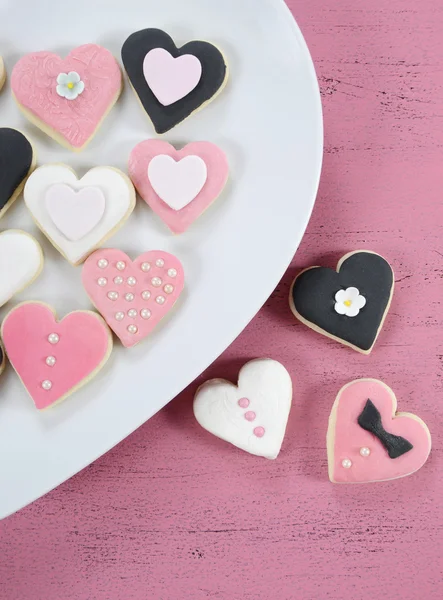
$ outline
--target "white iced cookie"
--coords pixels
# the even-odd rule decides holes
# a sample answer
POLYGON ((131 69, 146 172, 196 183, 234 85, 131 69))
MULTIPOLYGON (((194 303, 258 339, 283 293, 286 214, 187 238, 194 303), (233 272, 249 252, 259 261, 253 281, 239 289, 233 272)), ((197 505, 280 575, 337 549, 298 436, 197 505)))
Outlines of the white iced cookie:
POLYGON ((278 456, 284 437, 292 400, 292 384, 290 375, 283 365, 272 359, 256 359, 245 364, 240 371, 237 386, 223 379, 209 380, 200 386, 195 396, 193 406, 194 414, 200 425, 211 433, 247 452, 273 460, 278 456))
POLYGON ((25 186, 24 195, 25 202, 38 226, 62 255, 73 265, 83 262, 93 251, 99 247, 121 227, 134 209, 136 198, 134 188, 129 178, 122 172, 112 167, 102 166, 91 169, 80 180, 70 167, 62 164, 47 164, 35 170, 29 178, 25 186))
POLYGON ((2 57, 0 55, 0 90, 1 90, 5 82, 6 78, 6 71, 2 57))
POLYGON ((3 306, 8 300, 28 286, 39 276, 43 267, 43 254, 40 244, 30 235, 24 231, 11 229, 0 233, 0 306, 3 306))

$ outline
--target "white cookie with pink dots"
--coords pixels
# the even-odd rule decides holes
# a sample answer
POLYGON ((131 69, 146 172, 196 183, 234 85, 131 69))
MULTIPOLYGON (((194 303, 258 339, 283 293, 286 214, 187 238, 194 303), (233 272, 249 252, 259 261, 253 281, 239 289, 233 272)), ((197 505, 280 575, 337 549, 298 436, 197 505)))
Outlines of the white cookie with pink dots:
POLYGON ((273 460, 278 456, 284 437, 292 400, 292 384, 290 375, 282 364, 272 359, 256 359, 245 364, 240 371, 237 386, 226 380, 220 379, 209 380, 199 387, 194 399, 194 415, 201 426, 209 432, 247 452, 273 460))

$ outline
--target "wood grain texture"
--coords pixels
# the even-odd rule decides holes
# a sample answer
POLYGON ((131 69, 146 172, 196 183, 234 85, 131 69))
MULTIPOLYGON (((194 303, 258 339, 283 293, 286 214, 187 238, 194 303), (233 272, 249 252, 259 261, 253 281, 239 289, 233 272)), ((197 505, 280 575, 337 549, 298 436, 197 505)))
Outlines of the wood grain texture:
POLYGON ((443 156, 443 6, 440 0, 289 0, 289 4, 305 35, 316 63, 324 104, 325 126, 325 161, 318 199, 307 233, 289 271, 259 314, 220 359, 172 403, 112 451, 46 497, 0 524, 0 597, 9 600, 188 600, 371 600, 383 598, 408 600, 441 598, 443 521, 442 432, 443 398, 442 230, 443 156), (400 409, 418 413, 428 424, 433 436, 433 450, 426 466, 412 477, 375 485, 339 486, 328 483, 325 438, 329 411, 339 387, 351 379, 363 376, 381 378, 396 391, 400 409), (340 255, 358 248, 371 249, 389 258, 395 270, 397 285, 389 317, 372 353, 368 358, 312 332, 292 318, 287 299, 290 283, 298 269, 313 264, 335 265, 340 255), (295 394, 287 432, 280 457, 274 462, 247 455, 203 431, 192 418, 192 397, 199 383, 208 377, 221 376, 234 380, 242 363, 260 355, 281 360, 294 376, 295 394))

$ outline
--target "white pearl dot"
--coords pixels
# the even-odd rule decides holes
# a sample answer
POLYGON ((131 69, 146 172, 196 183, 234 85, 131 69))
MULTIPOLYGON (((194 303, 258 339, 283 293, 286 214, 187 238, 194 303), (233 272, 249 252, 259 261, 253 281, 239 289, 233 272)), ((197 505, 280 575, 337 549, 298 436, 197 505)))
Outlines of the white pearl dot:
POLYGON ((133 301, 134 299, 134 294, 130 293, 127 293, 125 296, 125 300, 129 301, 133 301))
POLYGON ((127 282, 128 285, 132 286, 136 285, 137 281, 136 281, 135 277, 128 277, 127 282))
POLYGON ((156 263, 156 266, 160 268, 164 266, 164 260, 162 259, 157 259, 155 265, 156 263))
POLYGON ((164 304, 165 300, 166 299, 162 296, 157 296, 156 299, 155 299, 158 304, 164 304))
POLYGON ((47 365, 51 367, 55 365, 56 361, 56 358, 53 356, 48 356, 45 361, 47 365))
POLYGON ((367 457, 369 456, 371 452, 370 448, 366 447, 362 447, 361 449, 360 447, 360 455, 363 457, 367 457))
POLYGON ((175 278, 177 274, 177 273, 176 269, 172 268, 170 268, 167 273, 168 273, 168 274, 171 278, 175 278))
POLYGON ((104 287, 102 286, 106 286, 107 282, 107 279, 103 277, 100 277, 97 282, 99 286, 104 287))
POLYGON ((119 285, 123 283, 123 278, 120 276, 116 276, 113 281, 114 281, 115 284, 119 285))
POLYGON ((102 269, 106 268, 108 265, 108 261, 105 259, 99 259, 97 263, 98 267, 102 269))
POLYGON ((109 299, 114 301, 118 299, 118 292, 114 291, 109 291, 111 292, 108 292, 107 296, 109 299))
POLYGON ((141 317, 144 319, 149 319, 151 315, 151 311, 148 309, 142 309, 140 313, 141 317))
POLYGON ((52 344, 56 344, 59 342, 59 338, 58 334, 54 333, 51 333, 48 337, 48 341, 52 344))
POLYGON ((146 272, 150 270, 151 266, 149 262, 143 262, 141 265, 141 267, 142 271, 146 272))
POLYGON ((127 328, 128 332, 132 334, 133 334, 137 333, 138 329, 135 325, 129 325, 127 328))
POLYGON ((352 461, 349 459, 343 459, 341 465, 342 463, 342 467, 347 469, 351 468, 352 464, 352 461))
POLYGON ((125 269, 126 265, 124 261, 118 261, 116 265, 116 268, 121 271, 123 271, 125 269))
POLYGON ((129 317, 133 318, 137 317, 137 311, 134 309, 130 309, 127 314, 128 314, 129 317))
POLYGON ((151 296, 151 295, 150 291, 144 290, 146 291, 143 291, 141 295, 144 300, 148 300, 151 296))
POLYGON ((174 287, 170 284, 166 284, 163 289, 168 294, 172 293, 174 289, 174 287))
POLYGON ((161 278, 157 277, 153 277, 151 280, 152 285, 155 287, 160 287, 162 283, 162 282, 161 278))
POLYGON ((52 382, 49 380, 44 380, 41 385, 41 387, 45 390, 50 390, 52 387, 52 382))
POLYGON ((117 312, 115 315, 115 319, 119 321, 123 320, 125 315, 124 314, 123 312, 117 312))

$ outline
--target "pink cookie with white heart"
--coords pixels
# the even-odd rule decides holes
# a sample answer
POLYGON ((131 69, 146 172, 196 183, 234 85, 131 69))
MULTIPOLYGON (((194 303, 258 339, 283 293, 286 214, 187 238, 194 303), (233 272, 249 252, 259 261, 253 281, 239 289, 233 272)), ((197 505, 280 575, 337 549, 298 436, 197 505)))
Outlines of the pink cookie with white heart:
POLYGON ((32 53, 24 56, 14 66, 11 76, 11 86, 14 98, 27 118, 46 133, 61 144, 75 151, 81 151, 95 134, 98 128, 119 97, 122 87, 122 77, 120 67, 111 52, 104 48, 95 44, 86 44, 73 49, 65 59, 46 51, 32 53))
POLYGON ((88 296, 126 348, 134 346, 151 333, 156 326, 171 310, 178 299, 184 287, 184 275, 183 268, 179 260, 169 253, 156 250, 143 253, 133 261, 122 251, 115 249, 102 249, 91 255, 86 261, 82 270, 82 281, 88 296))
POLYGON ((421 468, 427 460, 431 449, 431 437, 427 425, 416 415, 404 412, 396 412, 397 401, 393 391, 383 382, 373 379, 358 379, 347 384, 339 392, 333 406, 329 420, 327 442, 329 477, 333 483, 364 483, 391 480, 407 476, 421 468))
POLYGON ((73 311, 58 322, 54 309, 42 302, 25 302, 18 305, 7 314, 2 323, 1 332, 5 350, 11 363, 34 402, 37 409, 42 410, 52 406, 61 401, 87 383, 104 365, 111 354, 113 345, 111 332, 99 315, 91 311, 73 311))
POLYGON ((176 234, 183 233, 216 199, 221 193, 228 179, 229 168, 226 156, 220 148, 209 142, 193 142, 178 150, 165 141, 152 139, 142 142, 135 146, 130 155, 128 168, 130 177, 140 195, 157 215, 163 220, 172 232, 176 234))

